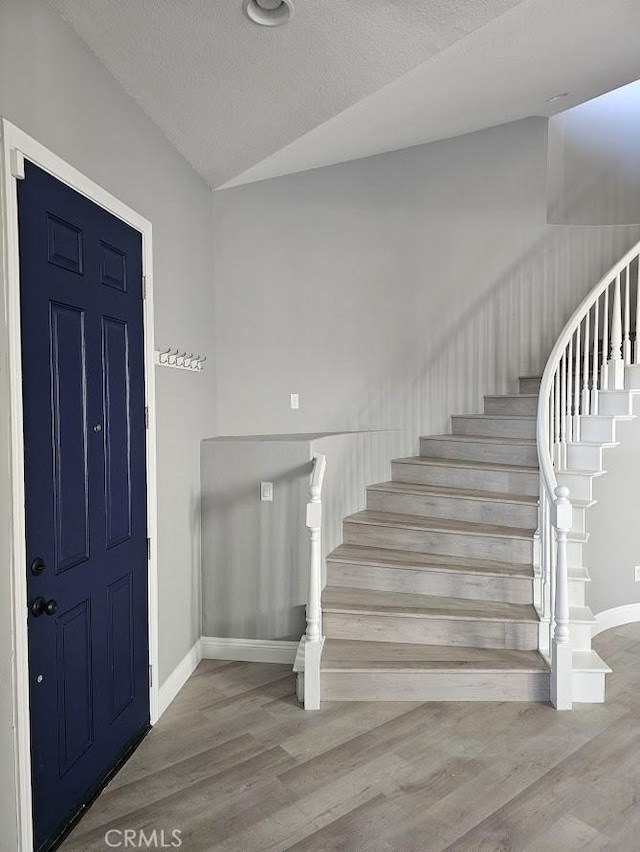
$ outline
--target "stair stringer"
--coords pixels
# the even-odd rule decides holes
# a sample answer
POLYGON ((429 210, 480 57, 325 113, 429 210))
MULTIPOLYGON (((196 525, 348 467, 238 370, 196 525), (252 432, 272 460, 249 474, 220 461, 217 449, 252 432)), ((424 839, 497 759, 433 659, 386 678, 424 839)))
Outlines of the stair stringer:
MULTIPOLYGON (((591 579, 583 558, 583 548, 588 540, 588 510, 597 502, 593 496, 593 483, 598 477, 606 475, 603 453, 618 446, 616 424, 621 421, 635 419, 634 405, 640 405, 640 369, 628 366, 625 370, 625 390, 601 390, 598 394, 598 414, 575 417, 578 438, 568 446, 565 457, 568 463, 566 469, 557 472, 558 484, 570 488, 570 499, 574 507, 574 522, 570 533, 568 550, 569 576, 570 636, 573 657, 572 680, 572 703, 603 703, 605 699, 605 677, 611 670, 592 648, 593 629, 596 622, 592 610, 587 604, 586 586, 591 579)), ((547 660, 549 653, 549 625, 547 620, 541 627, 541 649, 547 660)))

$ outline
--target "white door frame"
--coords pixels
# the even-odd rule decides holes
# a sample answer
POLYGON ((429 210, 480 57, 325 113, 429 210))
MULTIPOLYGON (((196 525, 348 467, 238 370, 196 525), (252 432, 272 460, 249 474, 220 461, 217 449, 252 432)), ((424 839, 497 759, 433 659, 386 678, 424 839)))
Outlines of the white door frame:
POLYGON ((0 369, 0 399, 8 401, 10 424, 10 511, 11 534, 9 567, 11 574, 13 655, 13 701, 18 813, 17 817, 20 848, 24 851, 33 849, 29 703, 24 466, 20 309, 20 283, 18 225, 17 180, 24 178, 24 159, 28 160, 131 226, 142 234, 143 274, 145 279, 144 320, 144 343, 145 403, 148 409, 148 428, 146 432, 147 496, 147 524, 150 541, 150 558, 148 564, 149 662, 152 667, 150 682, 150 709, 151 725, 158 719, 158 624, 157 555, 156 445, 155 412, 152 235, 151 223, 5 119, 0 119, 0 290, 4 304, 4 316, 0 316, 0 355, 0 367, 6 358, 7 370, 0 369))

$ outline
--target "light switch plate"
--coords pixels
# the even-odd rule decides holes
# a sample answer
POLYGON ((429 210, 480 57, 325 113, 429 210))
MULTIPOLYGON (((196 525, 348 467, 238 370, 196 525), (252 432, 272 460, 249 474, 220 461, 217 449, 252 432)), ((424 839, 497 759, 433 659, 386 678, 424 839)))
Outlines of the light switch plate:
POLYGON ((636 565, 634 571, 635 569, 635 580, 636 582, 640 582, 640 565, 636 565))
POLYGON ((273 501, 273 482, 260 482, 260 497, 261 501, 273 501))
POLYGON ((299 394, 297 393, 291 393, 290 396, 290 403, 291 409, 299 409, 300 405, 299 404, 299 394))

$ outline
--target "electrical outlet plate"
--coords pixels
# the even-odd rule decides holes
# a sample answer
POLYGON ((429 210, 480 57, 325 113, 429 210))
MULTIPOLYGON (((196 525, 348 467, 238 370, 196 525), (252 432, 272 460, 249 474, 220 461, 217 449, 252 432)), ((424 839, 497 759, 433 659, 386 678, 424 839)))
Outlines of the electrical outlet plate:
POLYGON ((260 482, 260 497, 261 501, 273 501, 273 482, 260 482))

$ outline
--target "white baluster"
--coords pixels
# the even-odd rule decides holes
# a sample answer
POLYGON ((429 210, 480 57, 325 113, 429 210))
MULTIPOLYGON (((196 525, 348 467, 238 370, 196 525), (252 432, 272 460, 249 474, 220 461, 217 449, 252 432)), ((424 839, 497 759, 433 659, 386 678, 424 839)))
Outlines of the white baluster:
POLYGON ((624 319, 623 342, 622 352, 623 356, 624 364, 627 365, 631 363, 631 349, 630 326, 630 267, 627 265, 625 275, 624 306, 624 319))
POLYGON ((583 359, 583 375, 582 398, 582 413, 587 416, 590 412, 589 375, 590 327, 590 313, 588 312, 584 320, 585 328, 584 350, 583 359))
POLYGON ((559 410, 560 421, 559 425, 560 431, 559 470, 564 470, 566 466, 567 419, 567 375, 566 364, 567 354, 566 349, 561 358, 559 371, 560 379, 560 387, 559 410))
POLYGON ((571 709, 572 701, 571 691, 572 681, 572 649, 570 641, 567 554, 567 535, 572 525, 572 507, 569 501, 569 489, 559 485, 555 490, 554 517, 553 522, 556 532, 557 553, 556 570, 556 584, 555 627, 553 640, 552 659, 551 699, 556 709, 571 709))
POLYGON ((574 441, 580 441, 580 405, 581 383, 580 373, 581 365, 581 354, 580 350, 581 344, 581 332, 582 324, 579 324, 576 333, 575 359, 574 368, 575 372, 574 385, 574 408, 573 431, 573 437, 574 441))
POLYGON ((592 383, 591 396, 590 413, 594 415, 598 413, 598 392, 599 360, 599 298, 595 303, 594 309, 593 344, 592 383))
POLYGON ((606 390, 609 388, 608 379, 607 362, 609 355, 609 294, 610 288, 608 285, 604 292, 603 332, 602 362, 601 371, 601 389, 606 390))
POLYGON ((556 467, 560 469, 560 460, 561 456, 560 451, 560 371, 558 367, 554 376, 554 427, 553 432, 554 438, 553 449, 554 451, 552 457, 554 459, 556 467))
POLYGON ((636 304, 635 327, 635 338, 634 361, 635 364, 640 364, 640 257, 637 257, 637 271, 636 304))
POLYGON ((622 389, 624 386, 624 362, 622 356, 622 327, 620 273, 615 277, 612 309, 611 328, 611 353, 608 362, 608 388, 613 390, 622 389))
POLYGON ((566 430, 567 442, 571 443, 574 439, 573 434, 573 418, 572 414, 573 396, 573 369, 574 365, 573 352, 573 335, 570 339, 567 352, 566 369, 566 411, 565 415, 567 424, 566 430))

